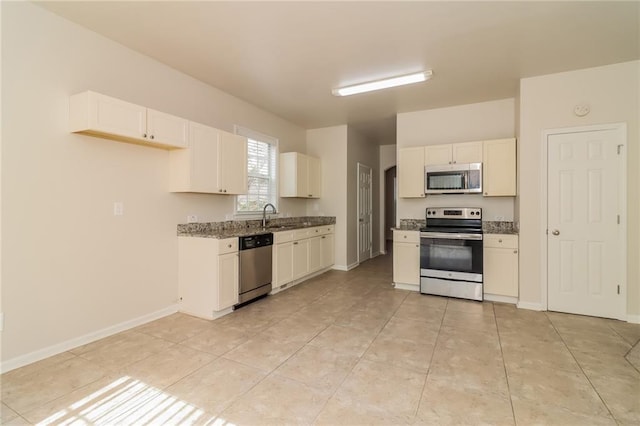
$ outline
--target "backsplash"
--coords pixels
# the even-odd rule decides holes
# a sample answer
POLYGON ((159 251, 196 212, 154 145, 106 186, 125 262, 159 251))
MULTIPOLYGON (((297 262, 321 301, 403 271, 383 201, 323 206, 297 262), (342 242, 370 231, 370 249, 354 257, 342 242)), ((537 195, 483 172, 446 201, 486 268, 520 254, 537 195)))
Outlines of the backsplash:
MULTIPOLYGON (((258 228, 262 228, 262 223, 261 219, 255 219, 251 220, 233 220, 218 222, 192 223, 177 225, 177 235, 185 235, 209 233, 221 233, 229 231, 240 231, 245 229, 258 228)), ((281 226, 301 224, 308 226, 319 226, 332 224, 336 224, 336 217, 332 216, 301 216, 297 217, 273 218, 268 220, 268 226, 281 226)))

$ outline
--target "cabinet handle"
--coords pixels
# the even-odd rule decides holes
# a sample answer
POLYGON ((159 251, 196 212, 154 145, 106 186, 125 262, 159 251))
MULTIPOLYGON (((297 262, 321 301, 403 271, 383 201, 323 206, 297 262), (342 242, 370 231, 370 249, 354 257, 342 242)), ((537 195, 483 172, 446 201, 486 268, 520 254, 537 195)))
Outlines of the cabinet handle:
POLYGON ((503 242, 502 239, 498 239, 500 240, 497 242, 502 243, 503 242))
POLYGON ((151 135, 150 138, 153 139, 154 139, 154 135, 151 135))
POLYGON ((147 138, 147 134, 145 132, 143 135, 143 138, 147 138))
POLYGON ((312 197, 313 195, 312 194, 308 194, 308 197, 312 197))
POLYGON ((298 245, 298 244, 297 240, 296 242, 293 242, 293 245, 298 245))
POLYGON ((488 192, 484 192, 484 195, 488 195, 488 192))
POLYGON ((228 244, 228 248, 231 248, 232 246, 232 244, 228 244))
POLYGON ((322 239, 325 239, 326 237, 327 236, 322 236, 322 239))
POLYGON ((408 237, 405 235, 402 237, 405 239, 408 237))
POLYGON ((223 192, 226 193, 227 191, 225 188, 223 192))

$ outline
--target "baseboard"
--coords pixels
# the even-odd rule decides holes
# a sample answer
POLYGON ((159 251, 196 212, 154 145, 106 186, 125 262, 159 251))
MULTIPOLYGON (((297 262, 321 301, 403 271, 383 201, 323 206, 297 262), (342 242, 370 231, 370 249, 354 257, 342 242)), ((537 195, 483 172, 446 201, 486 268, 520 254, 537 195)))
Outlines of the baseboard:
POLYGON ((49 357, 112 335, 155 320, 174 313, 178 311, 178 305, 176 304, 137 318, 130 320, 93 332, 48 347, 5 361, 0 364, 0 372, 4 373, 49 357))
POLYGON ((418 292, 420 291, 420 286, 418 285, 413 284, 397 283, 393 283, 393 284, 396 289, 413 291, 418 292))
POLYGON ((636 314, 635 315, 627 314, 627 316, 626 321, 630 323, 639 324, 640 324, 640 315, 636 314))
POLYGON ((350 271, 360 265, 358 264, 360 263, 356 262, 349 265, 337 265, 337 264, 332 267, 332 269, 342 271, 350 271))
POLYGON ((546 309, 539 303, 535 303, 519 301, 516 304, 519 309, 524 309, 538 311, 546 311, 546 309))
POLYGON ((518 301, 517 297, 506 296, 490 294, 485 293, 484 296, 484 300, 488 301, 504 303, 512 304, 516 304, 517 306, 518 301))

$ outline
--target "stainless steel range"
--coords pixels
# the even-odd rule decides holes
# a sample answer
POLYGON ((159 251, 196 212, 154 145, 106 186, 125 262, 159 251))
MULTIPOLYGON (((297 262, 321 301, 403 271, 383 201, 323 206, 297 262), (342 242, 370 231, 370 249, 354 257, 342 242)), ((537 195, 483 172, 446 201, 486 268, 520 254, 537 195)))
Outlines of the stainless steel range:
POLYGON ((483 301, 483 251, 482 208, 426 208, 426 228, 422 228, 420 234, 420 292, 424 294, 431 294, 483 301))

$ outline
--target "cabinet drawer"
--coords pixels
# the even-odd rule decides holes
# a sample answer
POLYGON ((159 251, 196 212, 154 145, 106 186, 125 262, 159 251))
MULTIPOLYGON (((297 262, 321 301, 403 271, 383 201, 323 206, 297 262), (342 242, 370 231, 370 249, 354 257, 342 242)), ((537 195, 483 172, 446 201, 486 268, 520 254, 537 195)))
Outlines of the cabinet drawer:
POLYGON ((483 243, 484 247, 499 248, 505 248, 518 249, 518 236, 510 234, 483 234, 483 243))
POLYGON ((324 227, 312 227, 314 228, 309 228, 309 237, 311 237, 323 235, 326 233, 324 229, 324 227))
POLYGON ((294 231, 284 231, 282 232, 275 232, 273 233, 274 237, 274 244, 276 244, 293 241, 294 237, 294 231))
POLYGON ((333 233, 334 233, 334 225, 324 225, 326 226, 322 226, 312 229, 317 229, 312 236, 317 235, 327 235, 333 233))
POLYGON ((225 239, 219 240, 218 245, 218 253, 220 254, 224 254, 238 251, 238 238, 229 238, 225 239))
POLYGON ((394 238, 394 242, 419 243, 420 236, 418 231, 408 231, 394 230, 393 232, 394 238))
POLYGON ((311 229, 313 228, 306 228, 302 229, 299 229, 292 232, 294 232, 293 239, 296 240, 300 240, 308 238, 313 235, 315 235, 315 231, 312 235, 311 229))

